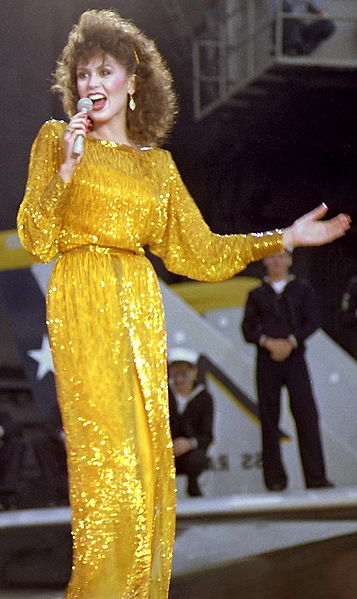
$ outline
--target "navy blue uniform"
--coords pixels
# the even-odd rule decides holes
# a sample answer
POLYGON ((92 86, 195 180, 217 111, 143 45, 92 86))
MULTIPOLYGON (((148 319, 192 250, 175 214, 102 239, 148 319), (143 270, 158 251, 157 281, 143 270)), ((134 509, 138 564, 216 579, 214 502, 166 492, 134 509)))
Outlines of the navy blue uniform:
POLYGON ((295 421, 306 487, 328 486, 326 476, 319 427, 319 419, 304 355, 304 340, 319 327, 319 315, 314 291, 308 282, 291 277, 281 294, 276 293, 270 284, 266 281, 259 287, 250 292, 246 305, 242 328, 246 340, 257 345, 256 379, 262 432, 262 451, 264 480, 268 489, 283 489, 287 484, 287 474, 281 459, 279 426, 281 389, 285 384, 289 393, 291 411, 295 421), (274 361, 270 356, 270 352, 259 344, 265 336, 275 338, 295 338, 297 344, 288 358, 281 362, 274 361))
POLYGON ((188 474, 188 491, 190 495, 198 494, 197 478, 208 466, 209 461, 206 453, 209 446, 212 441, 213 417, 213 402, 212 397, 202 385, 198 385, 192 392, 183 412, 179 413, 176 400, 173 392, 169 387, 169 396, 170 426, 172 438, 184 437, 190 439, 196 439, 197 447, 182 455, 175 458, 176 474, 188 474), (192 489, 197 489, 197 494, 195 491, 191 492, 192 489))

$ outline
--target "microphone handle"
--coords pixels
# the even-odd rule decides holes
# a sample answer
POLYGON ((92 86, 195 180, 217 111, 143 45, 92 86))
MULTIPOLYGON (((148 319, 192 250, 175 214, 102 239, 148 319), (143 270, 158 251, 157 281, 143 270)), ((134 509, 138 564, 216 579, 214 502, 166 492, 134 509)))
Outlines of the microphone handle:
POLYGON ((74 155, 78 156, 82 154, 84 149, 84 139, 83 135, 78 135, 75 140, 73 145, 72 152, 74 155))

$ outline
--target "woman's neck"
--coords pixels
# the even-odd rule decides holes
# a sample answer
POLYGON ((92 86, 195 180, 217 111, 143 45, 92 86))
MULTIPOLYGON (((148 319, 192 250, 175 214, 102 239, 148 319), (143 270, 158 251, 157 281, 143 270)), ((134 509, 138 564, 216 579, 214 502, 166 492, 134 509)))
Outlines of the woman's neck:
POLYGON ((99 124, 95 125, 90 134, 91 137, 114 142, 118 144, 124 144, 130 146, 135 146, 129 138, 126 127, 125 125, 115 124, 115 126, 108 123, 99 124))

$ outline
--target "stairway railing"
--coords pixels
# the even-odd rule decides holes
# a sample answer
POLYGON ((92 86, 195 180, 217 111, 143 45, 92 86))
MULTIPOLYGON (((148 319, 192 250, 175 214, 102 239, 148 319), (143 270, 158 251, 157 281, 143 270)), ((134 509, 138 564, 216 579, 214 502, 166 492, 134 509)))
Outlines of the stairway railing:
MULTIPOLYGON (((337 31, 328 41, 321 44, 313 54, 308 56, 285 56, 282 50, 282 34, 284 20, 293 18, 291 14, 283 11, 283 0, 277 0, 277 12, 274 19, 271 7, 271 0, 215 0, 220 9, 218 15, 212 14, 208 33, 193 41, 193 98, 195 118, 199 120, 230 99, 253 80, 258 78, 270 67, 276 64, 288 64, 302 66, 317 66, 335 68, 357 68, 357 0, 336 0, 327 3, 331 18, 336 23, 337 31), (275 27, 275 42, 272 40, 275 27)), ((307 14, 302 17, 307 20, 313 20, 320 17, 311 14, 307 14)))

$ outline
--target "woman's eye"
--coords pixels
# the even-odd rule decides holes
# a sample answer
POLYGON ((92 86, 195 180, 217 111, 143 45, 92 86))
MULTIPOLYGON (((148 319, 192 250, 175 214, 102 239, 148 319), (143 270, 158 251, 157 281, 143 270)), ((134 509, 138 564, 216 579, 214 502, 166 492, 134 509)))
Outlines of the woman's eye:
POLYGON ((103 70, 102 72, 102 76, 106 76, 110 75, 111 72, 108 70, 103 70))
POLYGON ((84 72, 80 73, 77 73, 77 79, 85 79, 87 76, 88 75, 84 72))

